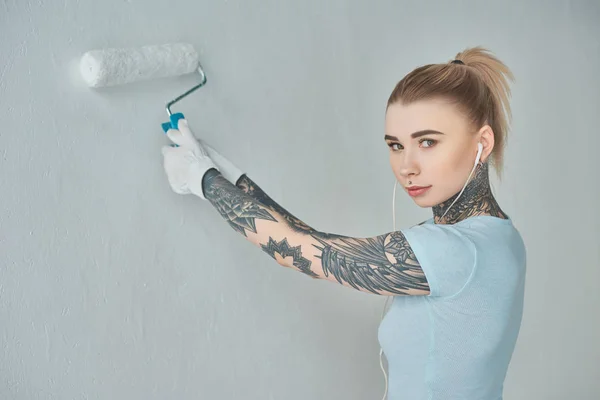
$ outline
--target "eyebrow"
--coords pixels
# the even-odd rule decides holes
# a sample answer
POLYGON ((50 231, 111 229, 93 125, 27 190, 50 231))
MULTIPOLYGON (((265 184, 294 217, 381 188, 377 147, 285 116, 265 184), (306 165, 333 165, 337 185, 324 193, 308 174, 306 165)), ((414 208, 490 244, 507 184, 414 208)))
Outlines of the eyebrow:
MULTIPOLYGON (((413 139, 421 137, 430 134, 444 135, 444 133, 434 130, 426 129, 428 130, 423 130, 415 132, 410 135, 413 139)), ((387 140, 394 140, 399 141, 399 139, 395 136, 385 135, 384 139, 387 140)))

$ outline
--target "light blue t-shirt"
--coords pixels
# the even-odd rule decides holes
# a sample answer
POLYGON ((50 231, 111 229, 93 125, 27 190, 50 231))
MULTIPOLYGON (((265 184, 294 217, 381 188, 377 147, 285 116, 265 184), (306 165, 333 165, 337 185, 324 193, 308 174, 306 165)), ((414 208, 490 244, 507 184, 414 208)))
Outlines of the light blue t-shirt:
POLYGON ((426 223, 402 231, 414 252, 428 280, 431 292, 429 296, 394 296, 393 301, 379 328, 379 341, 388 361, 389 390, 388 400, 502 400, 503 384, 520 328, 522 316, 526 266, 526 250, 521 236, 510 220, 487 216, 477 216, 468 218, 453 225, 436 225, 431 217, 426 223))

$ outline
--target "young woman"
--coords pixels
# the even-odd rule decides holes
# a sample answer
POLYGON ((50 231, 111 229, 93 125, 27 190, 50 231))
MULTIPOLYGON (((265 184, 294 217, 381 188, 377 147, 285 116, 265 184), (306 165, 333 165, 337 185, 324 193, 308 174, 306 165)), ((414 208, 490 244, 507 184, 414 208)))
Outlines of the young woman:
POLYGON ((325 279, 364 292, 393 297, 393 301, 379 329, 379 340, 388 360, 389 376, 389 399, 480 399, 497 400, 502 398, 503 384, 521 324, 525 279, 526 251, 521 236, 492 194, 489 183, 489 165, 500 175, 510 116, 508 81, 513 78, 510 70, 487 50, 477 47, 460 52, 452 62, 417 67, 398 83, 389 97, 385 118, 385 141, 389 147, 390 163, 397 180, 419 206, 433 208, 433 217, 419 225, 369 238, 356 238, 319 231, 297 218, 272 199, 246 175, 216 151, 194 137, 185 120, 179 120, 178 129, 166 133, 175 144, 163 147, 164 167, 173 190, 180 194, 192 193, 210 202, 233 229, 274 258, 280 265, 294 269, 316 279, 325 279))

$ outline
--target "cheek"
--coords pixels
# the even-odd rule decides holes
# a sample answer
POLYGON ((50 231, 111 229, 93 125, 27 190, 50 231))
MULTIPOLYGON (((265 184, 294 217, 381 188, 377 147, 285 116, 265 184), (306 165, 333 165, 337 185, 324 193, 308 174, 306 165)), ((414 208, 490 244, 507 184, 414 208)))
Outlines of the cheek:
POLYGON ((438 164, 436 171, 437 171, 436 178, 438 184, 441 189, 453 192, 460 190, 466 181, 466 180, 470 171, 469 163, 473 162, 469 159, 469 155, 462 152, 457 152, 458 158, 457 156, 449 157, 438 164))
POLYGON ((470 152, 466 150, 469 147, 464 143, 453 144, 446 145, 443 150, 441 149, 435 149, 439 151, 432 152, 429 160, 431 164, 441 168, 446 168, 450 170, 448 172, 462 169, 470 162, 470 152))
POLYGON ((400 164, 397 157, 390 153, 389 158, 389 160, 390 166, 395 176, 396 175, 398 178, 399 174, 400 164))
POLYGON ((430 157, 421 164, 426 168, 426 173, 431 180, 430 184, 435 184, 440 188, 444 188, 453 189, 457 181, 461 180, 468 158, 463 154, 458 152, 456 153, 446 153, 436 152, 436 154, 432 153, 430 157))
POLYGON ((448 174, 448 173, 456 168, 456 159, 452 157, 448 157, 448 154, 443 152, 430 152, 423 157, 422 162, 423 171, 437 179, 442 178, 448 174))

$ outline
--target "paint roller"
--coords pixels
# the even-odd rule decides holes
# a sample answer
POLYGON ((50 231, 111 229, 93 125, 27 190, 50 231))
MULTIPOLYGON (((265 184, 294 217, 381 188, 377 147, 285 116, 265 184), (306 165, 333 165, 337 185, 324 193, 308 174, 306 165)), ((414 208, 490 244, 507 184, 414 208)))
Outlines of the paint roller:
POLYGON ((206 84, 206 76, 199 62, 199 55, 191 44, 185 43, 145 46, 138 48, 112 48, 87 51, 80 59, 80 73, 89 87, 96 88, 120 85, 137 81, 178 76, 191 73, 196 71, 200 74, 201 82, 182 94, 167 103, 166 108, 170 121, 162 124, 164 132, 171 128, 177 129, 177 120, 184 118, 182 113, 171 114, 171 106, 206 84))

